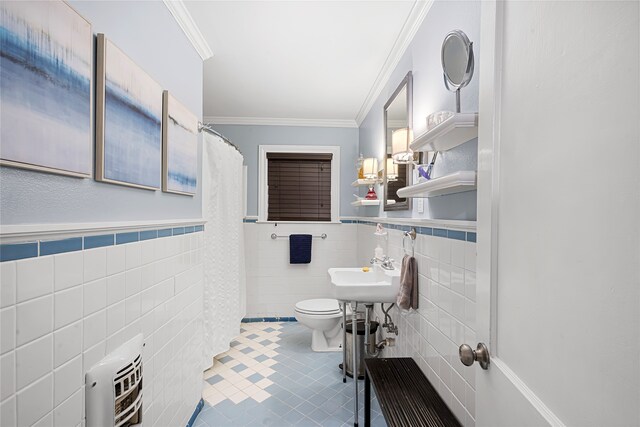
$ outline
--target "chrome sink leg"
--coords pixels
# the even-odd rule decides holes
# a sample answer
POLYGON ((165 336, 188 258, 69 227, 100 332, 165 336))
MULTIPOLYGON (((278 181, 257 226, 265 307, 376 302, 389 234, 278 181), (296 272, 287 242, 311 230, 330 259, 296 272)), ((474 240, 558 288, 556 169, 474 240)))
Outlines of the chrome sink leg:
POLYGON ((358 425, 358 357, 357 332, 357 301, 353 301, 352 304, 352 361, 352 370, 354 382, 354 389, 355 393, 354 402, 354 426, 357 427, 358 425))
POLYGON ((346 350, 346 331, 347 315, 346 313, 347 303, 343 301, 342 306, 343 315, 342 324, 343 329, 342 332, 342 339, 343 361, 342 368, 343 374, 343 383, 346 383, 346 359, 347 355, 346 350))

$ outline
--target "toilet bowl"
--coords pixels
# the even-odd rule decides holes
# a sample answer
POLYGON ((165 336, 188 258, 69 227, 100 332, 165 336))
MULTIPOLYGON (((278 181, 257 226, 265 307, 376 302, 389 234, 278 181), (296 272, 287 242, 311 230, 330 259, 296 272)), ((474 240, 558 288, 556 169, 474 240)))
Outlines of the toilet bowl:
MULTIPOLYGON (((342 315, 342 310, 337 300, 333 299, 311 299, 298 302, 295 306, 295 318, 302 324, 312 330, 312 350, 318 352, 340 351, 342 342, 342 327, 341 323, 342 315)), ((350 308, 347 304, 347 315, 350 315, 350 308)))

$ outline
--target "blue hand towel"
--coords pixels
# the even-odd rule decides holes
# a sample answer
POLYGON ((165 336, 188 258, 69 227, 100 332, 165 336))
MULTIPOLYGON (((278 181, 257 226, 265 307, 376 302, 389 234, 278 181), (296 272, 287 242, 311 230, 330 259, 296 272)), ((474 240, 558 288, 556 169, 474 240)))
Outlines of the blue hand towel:
POLYGON ((290 264, 307 264, 311 262, 311 257, 312 235, 306 234, 292 234, 289 236, 290 254, 290 264))

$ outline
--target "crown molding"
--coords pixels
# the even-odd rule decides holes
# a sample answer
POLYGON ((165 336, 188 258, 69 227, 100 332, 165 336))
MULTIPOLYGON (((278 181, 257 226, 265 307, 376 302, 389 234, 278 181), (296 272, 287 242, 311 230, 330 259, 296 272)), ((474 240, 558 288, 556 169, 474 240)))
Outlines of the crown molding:
POLYGON ((406 20, 404 25, 393 46, 374 83, 359 111, 355 121, 360 126, 384 88, 403 55, 416 34, 432 5, 435 0, 416 0, 406 20))
POLYGON ((203 118, 205 123, 227 125, 250 125, 273 126, 291 126, 314 127, 358 128, 358 124, 353 120, 333 119, 308 119, 286 118, 250 117, 228 117, 206 116, 203 118))
POLYGON ((193 46, 197 52, 201 57, 203 61, 213 56, 213 52, 206 40, 200 31, 182 0, 163 0, 166 6, 193 46))

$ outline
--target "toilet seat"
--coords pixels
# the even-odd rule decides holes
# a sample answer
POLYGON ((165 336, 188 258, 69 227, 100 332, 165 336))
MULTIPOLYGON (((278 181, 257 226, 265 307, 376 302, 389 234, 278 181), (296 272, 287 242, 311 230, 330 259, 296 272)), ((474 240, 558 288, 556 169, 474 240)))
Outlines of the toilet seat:
POLYGON ((333 299, 312 299, 308 300, 304 300, 295 304, 295 311, 303 314, 332 316, 333 315, 341 314, 342 312, 337 300, 333 299))

